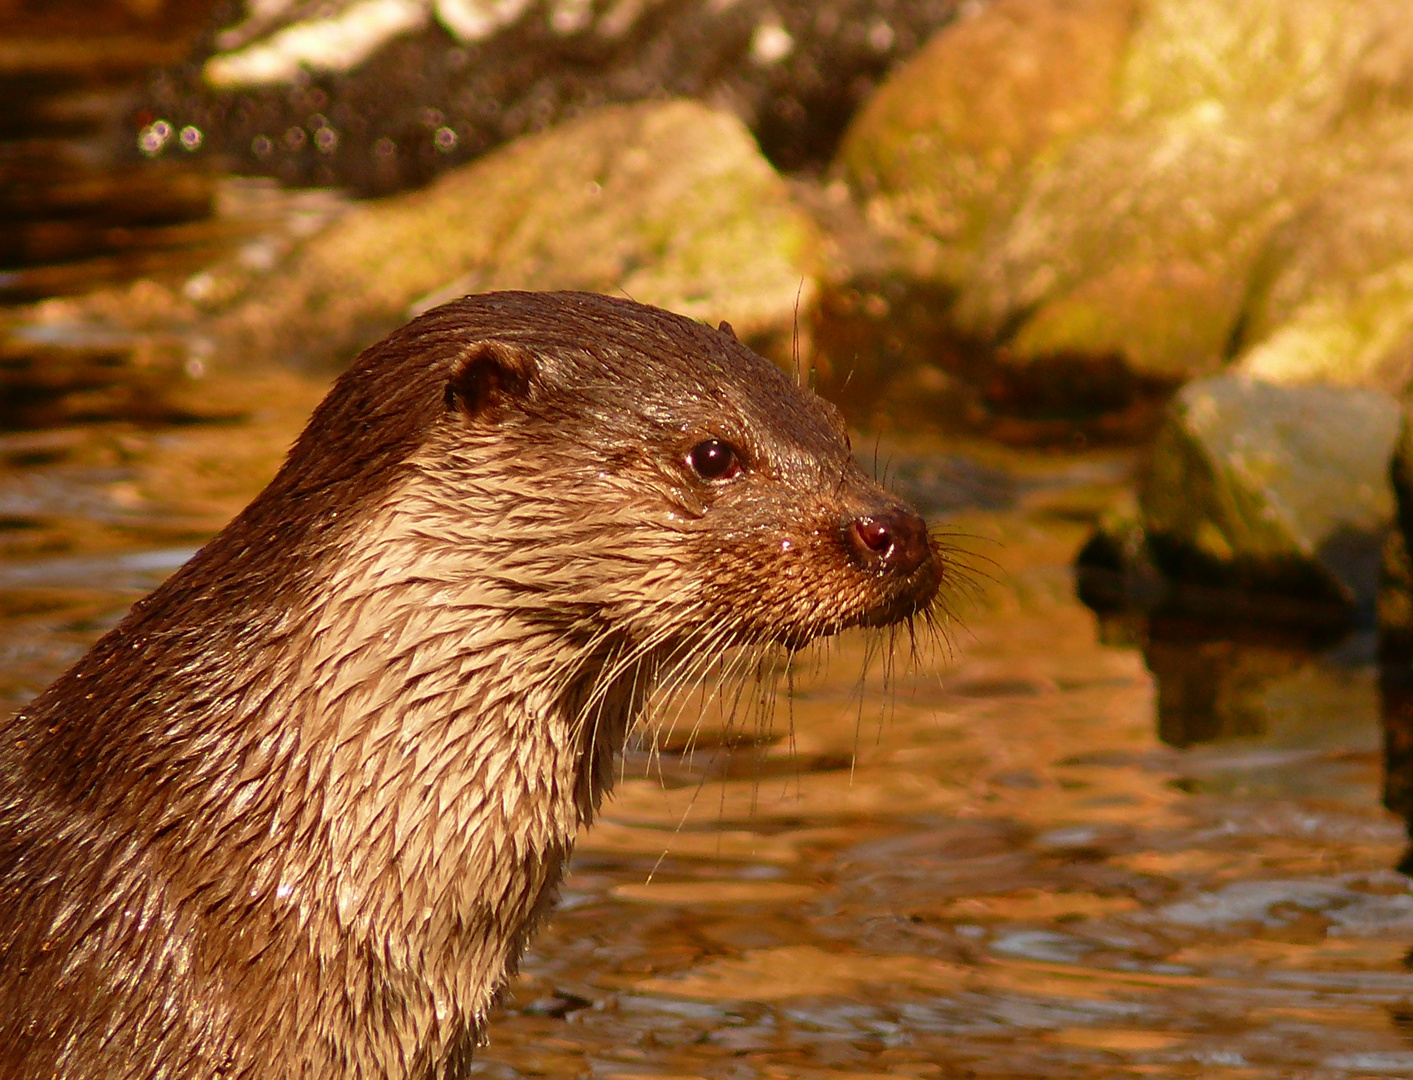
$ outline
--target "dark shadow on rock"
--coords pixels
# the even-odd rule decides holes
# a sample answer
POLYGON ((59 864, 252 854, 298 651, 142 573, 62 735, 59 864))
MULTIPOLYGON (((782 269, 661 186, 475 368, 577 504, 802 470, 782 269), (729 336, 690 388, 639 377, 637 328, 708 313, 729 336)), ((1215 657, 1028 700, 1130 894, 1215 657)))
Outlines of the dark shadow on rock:
POLYGON ((1377 601, 1380 584, 1382 551, 1388 535, 1387 530, 1375 532, 1344 527, 1332 533, 1316 552, 1315 561, 1330 572, 1348 591, 1353 606, 1352 617, 1355 627, 1373 628, 1377 621, 1377 601))
MULTIPOLYGON (((433 18, 424 29, 396 36, 347 73, 306 71, 279 85, 214 90, 202 80, 202 64, 244 12, 234 3, 217 20, 193 63, 170 67, 153 81, 132 122, 159 117, 180 128, 191 124, 208 134, 203 153, 216 152, 242 173, 272 175, 291 185, 343 186, 368 195, 416 186, 517 136, 535 132, 600 106, 670 96, 697 98, 730 108, 750 127, 773 164, 785 170, 818 170, 830 159, 848 121, 884 75, 954 16, 956 0, 900 0, 885 5, 868 0, 739 0, 725 5, 673 0, 641 5, 594 3, 575 27, 558 25, 556 4, 535 1, 481 41, 460 41, 433 18)), ((316 17, 335 16, 352 6, 346 0, 320 6, 316 17)), ((278 20, 257 36, 269 40, 279 33, 278 20)))
POLYGON ((980 433, 1010 444, 1133 443, 1148 439, 1156 429, 1176 383, 1140 375, 1120 356, 1057 355, 1015 363, 1004 349, 960 335, 949 313, 956 294, 944 285, 897 273, 864 271, 822 287, 813 331, 825 393, 840 404, 852 421, 867 428, 897 423, 938 425, 980 433))

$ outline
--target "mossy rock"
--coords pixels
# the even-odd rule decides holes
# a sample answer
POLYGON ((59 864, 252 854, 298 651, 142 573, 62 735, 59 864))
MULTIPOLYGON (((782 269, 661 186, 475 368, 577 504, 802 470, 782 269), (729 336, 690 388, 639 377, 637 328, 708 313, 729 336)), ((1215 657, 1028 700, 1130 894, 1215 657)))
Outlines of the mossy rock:
POLYGON ((216 322, 216 335, 226 355, 275 355, 339 363, 428 305, 463 294, 498 289, 577 289, 620 294, 709 321, 729 320, 742 340, 782 360, 789 359, 798 308, 811 303, 819 241, 815 228, 736 118, 691 102, 675 101, 606 108, 560 127, 515 142, 420 191, 360 205, 316 236, 216 322))
POLYGON ((1399 433, 1400 411, 1395 400, 1378 391, 1332 386, 1280 386, 1225 375, 1191 383, 1176 396, 1170 416, 1154 445, 1151 468, 1141 495, 1144 531, 1161 570, 1174 579, 1348 604, 1372 622, 1381 546, 1394 518, 1393 492, 1388 480, 1390 462, 1399 433))
POLYGON ((1371 128, 1363 147, 1372 162, 1319 194, 1270 238, 1256 267, 1244 307, 1237 370, 1272 382, 1324 381, 1377 387, 1396 394, 1413 378, 1413 153, 1407 149, 1413 137, 1413 117, 1371 128))
POLYGON ((1250 272, 1266 237, 1290 212, 1293 204, 1339 176, 1345 162, 1307 134, 1303 139, 1261 116, 1235 122, 1217 106, 1199 106, 1186 113, 1092 135, 1031 170, 1029 187, 1003 232, 988 246, 957 303, 955 321, 964 334, 984 340, 1006 340, 1011 355, 1025 362, 1056 354, 1121 355, 1140 373, 1178 379, 1215 372, 1223 366, 1250 272))
POLYGON ((845 176, 869 203, 870 216, 887 231, 913 241, 914 257, 935 279, 960 286, 967 278, 984 238, 1016 200, 1018 180, 1032 160, 1105 121, 1113 111, 1119 67, 1137 0, 1000 0, 944 30, 874 96, 847 130, 837 161, 845 176))
POLYGON ((1144 0, 1124 67, 1119 112, 1126 117, 1176 115, 1217 102, 1229 113, 1270 112, 1290 117, 1313 116, 1326 123, 1376 103, 1377 95, 1367 93, 1397 62, 1398 54, 1413 47, 1404 0, 1216 0, 1144 0))
POLYGON ((883 88, 851 129, 837 163, 874 222, 899 241, 900 269, 953 290, 947 321, 958 339, 995 350, 1008 363, 1041 377, 1045 360, 1116 356, 1141 377, 1177 382, 1223 370, 1242 349, 1264 348, 1246 369, 1281 379, 1283 369, 1391 388, 1413 373, 1413 318, 1407 317, 1410 246, 1396 221, 1387 236, 1370 236, 1366 255, 1379 265, 1340 295, 1341 259, 1332 257, 1293 303, 1289 284, 1304 272, 1277 239, 1287 228, 1290 245, 1339 243, 1340 214, 1303 211, 1321 198, 1349 201, 1349 214, 1408 216, 1413 200, 1401 185, 1412 170, 1387 166, 1388 146, 1406 145, 1413 120, 1413 27, 1403 0, 1162 0, 1001 2, 948 28, 883 88))

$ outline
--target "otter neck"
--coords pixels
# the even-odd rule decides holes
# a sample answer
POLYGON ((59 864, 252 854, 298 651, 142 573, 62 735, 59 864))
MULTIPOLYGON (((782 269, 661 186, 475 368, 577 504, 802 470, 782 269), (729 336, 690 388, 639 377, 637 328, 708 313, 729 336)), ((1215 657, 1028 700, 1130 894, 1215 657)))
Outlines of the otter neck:
POLYGON ((553 898, 577 830, 591 819, 612 782, 614 759, 651 686, 650 661, 623 662, 628 648, 605 630, 567 634, 475 564, 474 545, 462 559, 427 539, 407 499, 354 541, 316 593, 329 599, 301 618, 298 647, 279 649, 285 670, 256 730, 296 722, 303 748, 289 765, 270 829, 288 838, 265 875, 281 917, 298 920, 313 956, 347 966, 347 980, 323 978, 342 995, 315 1007, 311 1025, 336 1060, 357 1061, 363 1075, 401 1076, 410 1061, 439 1071, 479 1030, 496 993, 553 898), (373 985, 366 1003, 346 998, 342 986, 373 985), (295 862, 289 853, 318 852, 313 862, 295 862), (382 1006, 387 999, 402 1002, 396 1015, 382 1006))

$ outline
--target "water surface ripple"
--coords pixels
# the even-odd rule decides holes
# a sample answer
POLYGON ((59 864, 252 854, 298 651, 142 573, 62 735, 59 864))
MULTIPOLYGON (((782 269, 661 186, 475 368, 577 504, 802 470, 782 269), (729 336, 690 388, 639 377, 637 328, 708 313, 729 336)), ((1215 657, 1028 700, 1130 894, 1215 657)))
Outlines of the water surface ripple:
MULTIPOLYGON (((1093 515, 1126 482, 1126 461, 1111 457, 1049 459, 945 447, 901 457, 881 471, 920 486, 977 573, 943 644, 911 662, 904 642, 888 662, 851 639, 808 659, 769 704, 729 718, 684 707, 626 760, 618 792, 598 826, 581 838, 559 911, 539 936, 474 1068, 483 1076, 706 1077, 1413 1077, 1413 889, 1393 868, 1405 852, 1404 825, 1380 807, 1381 762, 1371 672, 1355 663, 1294 725, 1272 720, 1235 739, 1177 750, 1157 739, 1157 690, 1139 649, 1101 644, 1094 617, 1074 599, 1069 566, 1093 515)), ((241 505, 267 477, 323 386, 282 374, 237 393, 213 376, 210 395, 243 402, 243 421, 169 428, 102 424, 0 441, 0 703, 17 708, 241 505)))

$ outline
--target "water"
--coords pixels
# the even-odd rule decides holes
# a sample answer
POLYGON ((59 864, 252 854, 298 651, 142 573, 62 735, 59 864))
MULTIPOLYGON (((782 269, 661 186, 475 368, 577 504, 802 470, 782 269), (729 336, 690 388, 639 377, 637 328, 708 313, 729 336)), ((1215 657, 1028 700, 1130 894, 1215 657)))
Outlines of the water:
MULTIPOLYGON (((1053 458, 977 444, 854 440, 951 538, 974 573, 952 585, 946 643, 918 657, 870 655, 862 638, 836 643, 735 725, 688 711, 627 756, 617 794, 578 846, 561 904, 524 961, 474 1068, 487 1077, 713 1078, 1050 1077, 1413 1077, 1413 889, 1395 869, 1406 856, 1405 823, 1382 808, 1384 733, 1370 636, 1314 642, 1271 631, 1096 617, 1075 600, 1070 565, 1097 514, 1132 483, 1133 455, 1095 452, 1053 458)), ((7 375, 0 432, 0 715, 20 707, 240 508, 267 479, 327 382, 282 370, 226 372, 185 326, 143 340, 145 369, 130 363, 135 341, 71 319, 19 325, 0 311, 0 365, 7 375)), ((6 257, 0 299, 78 292, 137 273, 187 274, 233 243, 261 266, 302 220, 332 213, 327 195, 293 196, 187 171, 139 174, 84 155, 123 101, 110 90, 65 84, 31 92, 5 131, 0 173, 45 176, 45 193, 72 174, 112 179, 68 231, 35 227, 52 246, 6 257), (142 228, 102 228, 111 214, 139 219, 153 203, 170 215, 142 228)), ((1399 684, 1390 713, 1391 801, 1413 809, 1413 689, 1399 684)), ((0 217, 40 220, 48 211, 12 205, 0 217)), ((188 278, 189 300, 210 282, 188 278)))
MULTIPOLYGON (((631 754, 601 823, 580 840, 559 910, 536 939, 475 1067, 481 1076, 708 1077, 1413 1077, 1413 889, 1393 868, 1405 854, 1404 824, 1383 809, 1378 702, 1367 641, 1322 656, 1287 643, 1165 638, 1148 627, 1102 625, 1074 599, 1070 565, 1096 513, 1129 482, 1133 459, 1124 453, 1047 457, 976 445, 880 445, 880 470, 925 502, 976 573, 955 588, 946 644, 911 663, 903 649, 890 665, 851 638, 776 693, 772 728, 691 713, 631 754)), ((47 682, 259 489, 326 383, 279 370, 230 376, 215 368, 186 389, 194 405, 183 423, 109 421, 0 436, 0 704, 13 709, 47 682)))

